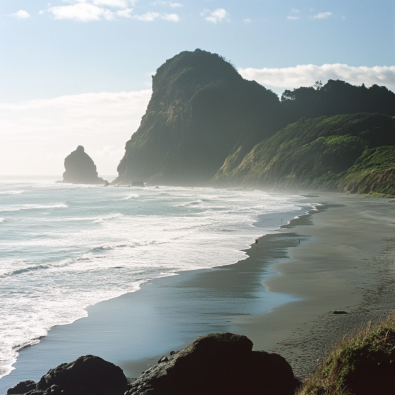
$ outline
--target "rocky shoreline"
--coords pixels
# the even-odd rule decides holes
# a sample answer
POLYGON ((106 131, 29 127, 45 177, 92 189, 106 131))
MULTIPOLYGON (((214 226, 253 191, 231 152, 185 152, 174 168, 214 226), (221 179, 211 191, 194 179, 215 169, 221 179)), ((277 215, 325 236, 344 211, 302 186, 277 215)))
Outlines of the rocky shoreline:
POLYGON ((288 362, 278 354, 261 351, 252 351, 253 344, 247 337, 228 333, 220 333, 201 336, 190 345, 179 351, 173 351, 159 360, 157 365, 151 367, 134 380, 128 380, 119 367, 98 357, 90 355, 81 357, 70 363, 64 363, 51 370, 41 378, 39 382, 25 381, 8 390, 6 395, 124 395, 217 395, 221 394, 234 395, 242 394, 257 395, 293 395, 300 383, 294 376, 292 369, 288 362))

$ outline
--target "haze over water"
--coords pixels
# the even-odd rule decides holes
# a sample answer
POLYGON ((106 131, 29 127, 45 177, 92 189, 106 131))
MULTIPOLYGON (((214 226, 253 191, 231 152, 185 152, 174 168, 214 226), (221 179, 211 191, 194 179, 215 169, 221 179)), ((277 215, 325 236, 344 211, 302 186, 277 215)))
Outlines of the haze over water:
POLYGON ((0 303, 2 314, 0 349, 0 378, 9 373, 21 347, 37 343, 53 326, 67 324, 87 315, 85 309, 90 305, 139 289, 141 284, 155 278, 173 275, 179 271, 214 267, 234 263, 246 256, 242 250, 253 243, 255 238, 275 231, 282 224, 312 208, 301 196, 259 191, 230 191, 205 188, 150 187, 142 188, 84 186, 56 184, 54 178, 17 179, 1 178, 0 184, 0 303))

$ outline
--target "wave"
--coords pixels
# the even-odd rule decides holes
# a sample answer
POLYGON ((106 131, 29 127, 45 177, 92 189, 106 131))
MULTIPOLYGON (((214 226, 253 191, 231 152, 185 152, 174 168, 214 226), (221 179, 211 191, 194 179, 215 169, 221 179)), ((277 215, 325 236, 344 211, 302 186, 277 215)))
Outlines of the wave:
POLYGON ((26 210, 48 209, 57 208, 68 208, 68 206, 67 205, 63 203, 59 203, 59 204, 46 205, 28 204, 23 205, 19 207, 1 208, 0 207, 0 212, 12 212, 26 210))
POLYGON ((4 218, 0 218, 0 223, 3 223, 5 219, 4 218))
POLYGON ((114 219, 118 218, 123 217, 123 214, 119 213, 113 213, 115 214, 111 214, 100 217, 94 220, 93 223, 101 223, 105 221, 114 219))
POLYGON ((134 198, 138 198, 140 196, 136 194, 131 194, 121 199, 118 199, 122 201, 125 200, 129 200, 134 198))
POLYGON ((0 195, 13 195, 20 194, 26 191, 21 190, 19 191, 12 190, 10 191, 6 191, 0 192, 0 195))

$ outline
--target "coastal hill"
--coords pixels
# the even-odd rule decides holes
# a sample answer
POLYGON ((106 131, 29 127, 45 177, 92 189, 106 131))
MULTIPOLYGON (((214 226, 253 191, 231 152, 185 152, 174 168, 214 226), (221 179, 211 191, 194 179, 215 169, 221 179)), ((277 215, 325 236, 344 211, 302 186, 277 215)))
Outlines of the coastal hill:
POLYGON ((240 165, 233 169, 227 162, 219 171, 215 178, 217 182, 235 185, 264 185, 274 187, 305 187, 317 189, 348 191, 352 193, 367 193, 372 191, 395 196, 395 118, 378 113, 364 114, 338 115, 330 117, 321 117, 310 119, 303 118, 278 132, 270 138, 258 144, 244 158, 240 165))
POLYGON ((232 65, 219 55, 197 49, 193 52, 185 51, 166 61, 153 76, 153 94, 140 126, 125 146, 126 152, 118 167, 119 175, 114 184, 128 184, 137 180, 160 184, 181 185, 211 185, 302 186, 335 190, 392 193, 386 186, 394 180, 393 162, 394 138, 395 94, 384 87, 354 86, 343 81, 329 80, 325 85, 319 82, 312 86, 285 91, 280 99, 277 95, 255 82, 243 79, 232 65))
POLYGON ((146 112, 137 131, 126 144, 126 152, 118 167, 119 176, 115 183, 129 183, 136 180, 142 180, 165 184, 195 185, 208 182, 222 165, 225 159, 237 143, 246 145, 247 151, 264 138, 272 135, 280 126, 280 103, 277 95, 255 82, 243 79, 231 64, 218 55, 200 50, 192 52, 183 52, 169 60, 158 69, 153 79, 153 93, 146 112))
POLYGON ((72 152, 65 158, 64 165, 66 170, 63 175, 63 183, 84 184, 106 184, 106 181, 103 179, 98 177, 98 173, 95 165, 93 161, 90 157, 85 151, 83 146, 78 146, 76 150, 72 152))

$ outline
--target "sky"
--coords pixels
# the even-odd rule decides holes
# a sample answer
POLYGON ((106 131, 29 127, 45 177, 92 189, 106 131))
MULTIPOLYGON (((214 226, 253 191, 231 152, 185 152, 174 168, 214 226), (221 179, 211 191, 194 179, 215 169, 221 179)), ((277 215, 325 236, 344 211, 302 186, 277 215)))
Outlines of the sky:
POLYGON ((151 77, 159 66, 179 52, 198 48, 220 54, 233 63, 244 78, 253 79, 277 93, 302 86, 312 86, 316 80, 341 79, 356 85, 384 85, 395 92, 395 0, 248 0, 241 1, 231 0, 51 0, 0 0, 0 175, 62 175, 64 158, 80 144, 96 163, 100 175, 115 175, 117 166, 123 155, 125 143, 137 129, 151 95, 151 77))

